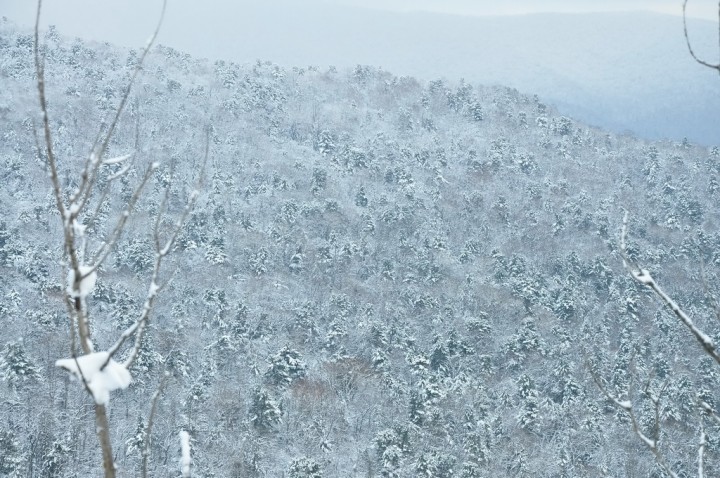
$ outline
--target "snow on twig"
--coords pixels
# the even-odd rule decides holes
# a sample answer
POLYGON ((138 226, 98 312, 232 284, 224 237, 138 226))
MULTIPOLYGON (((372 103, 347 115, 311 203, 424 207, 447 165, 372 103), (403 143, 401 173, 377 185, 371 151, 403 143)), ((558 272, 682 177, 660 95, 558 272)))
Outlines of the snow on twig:
POLYGON ((95 352, 80 357, 56 360, 55 365, 68 371, 77 379, 82 379, 98 405, 108 405, 110 392, 119 389, 126 389, 132 381, 129 371, 122 365, 109 358, 108 352, 95 352))
POLYGON ((78 267, 80 276, 76 281, 76 274, 75 270, 71 268, 68 272, 67 284, 68 284, 66 293, 73 298, 86 298, 94 289, 97 279, 97 274, 95 270, 92 266, 82 265, 78 267))
POLYGON ((626 242, 628 215, 627 210, 624 215, 621 240, 621 251, 624 265, 635 280, 651 289, 683 324, 689 329, 691 333, 700 344, 708 355, 710 355, 720 365, 720 356, 711 337, 695 325, 694 321, 686 314, 672 298, 663 291, 647 270, 641 268, 627 257, 626 242))
POLYGON ((180 461, 182 474, 183 478, 190 478, 191 474, 190 436, 188 432, 182 429, 179 434, 181 445, 181 459, 180 461))
POLYGON ((131 157, 135 153, 129 153, 124 155, 109 159, 103 160, 103 164, 106 165, 110 165, 117 164, 123 162, 131 157))
POLYGON ((701 422, 700 428, 701 428, 699 445, 698 448, 698 478, 704 478, 704 455, 707 444, 707 435, 701 422))
MULTIPOLYGON (((666 474, 672 478, 677 478, 678 476, 668 465, 660 448, 660 396, 665 388, 665 384, 655 397, 649 393, 650 399, 654 406, 655 416, 655 421, 653 429, 654 437, 650 438, 642 430, 636 414, 634 405, 630 399, 622 400, 615 395, 609 392, 605 382, 599 377, 588 363, 587 368, 598 387, 608 400, 610 400, 614 405, 628 413, 631 421, 633 432, 648 449, 652 452, 655 457, 656 463, 664 470, 666 474)), ((627 395, 633 395, 629 391, 627 395)))

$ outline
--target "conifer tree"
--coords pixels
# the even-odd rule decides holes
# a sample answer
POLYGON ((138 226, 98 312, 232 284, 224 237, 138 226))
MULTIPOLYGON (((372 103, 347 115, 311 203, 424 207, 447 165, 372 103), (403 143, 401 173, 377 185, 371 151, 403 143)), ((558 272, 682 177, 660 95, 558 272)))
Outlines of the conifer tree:
POLYGON ((20 387, 26 382, 32 380, 38 380, 40 377, 40 369, 31 362, 27 356, 23 342, 13 342, 6 344, 0 358, 0 371, 2 379, 8 383, 11 387, 20 387))

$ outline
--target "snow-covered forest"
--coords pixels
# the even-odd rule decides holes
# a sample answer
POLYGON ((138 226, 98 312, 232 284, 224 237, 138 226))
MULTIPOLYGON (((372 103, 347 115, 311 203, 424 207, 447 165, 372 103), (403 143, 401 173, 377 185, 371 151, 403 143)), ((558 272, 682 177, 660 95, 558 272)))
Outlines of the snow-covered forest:
MULTIPOLYGON (((166 286, 160 291, 126 389, 109 392, 108 412, 118 476, 138 476, 146 449, 149 476, 178 476, 189 445, 194 477, 318 477, 663 476, 661 464, 633 430, 634 423, 658 445, 664 461, 678 476, 696 476, 701 429, 707 434, 703 457, 706 477, 720 475, 720 424, 697 404, 720 407, 720 368, 657 297, 623 267, 620 230, 628 211, 626 258, 641 265, 710 337, 717 328, 720 251, 720 150, 682 142, 652 142, 590 128, 513 89, 442 79, 426 82, 363 65, 350 69, 312 67, 283 68, 263 61, 247 65, 199 59, 160 45, 151 50, 107 150, 110 158, 132 153, 130 168, 82 226, 102 237, 109 232, 150 164, 158 162, 117 246, 100 269, 87 302, 96 349, 107 350, 142 310, 154 264, 153 226, 159 213, 179 218, 202 167, 208 129, 209 153, 199 200, 166 261, 166 286), (633 403, 633 419, 604 393, 633 403), (145 433, 153 404, 156 408, 150 437, 145 433)), ((0 24, 0 323, 0 477, 97 477, 102 469, 91 396, 55 362, 70 355, 62 229, 45 162, 37 158, 39 119, 32 33, 3 20, 0 24)), ((64 37, 53 28, 43 33, 48 109, 64 198, 72 195, 101 125, 111 120, 142 52, 64 37)), ((108 164, 116 174, 126 165, 108 164)))

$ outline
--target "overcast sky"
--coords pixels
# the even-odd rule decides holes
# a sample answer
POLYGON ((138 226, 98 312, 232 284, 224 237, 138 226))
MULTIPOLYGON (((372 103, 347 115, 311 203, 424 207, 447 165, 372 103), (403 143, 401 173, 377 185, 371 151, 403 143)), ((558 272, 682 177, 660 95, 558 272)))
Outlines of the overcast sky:
MULTIPOLYGON (((617 11, 650 11, 676 15, 680 15, 682 10, 682 2, 678 0, 525 0, 513 0, 509 1, 497 0, 334 0, 334 3, 340 3, 382 9, 402 11, 411 11, 418 10, 468 15, 483 15, 520 14, 550 12, 581 13, 617 11)), ((717 18, 717 3, 710 0, 695 0, 688 4, 689 15, 707 18, 717 18)))

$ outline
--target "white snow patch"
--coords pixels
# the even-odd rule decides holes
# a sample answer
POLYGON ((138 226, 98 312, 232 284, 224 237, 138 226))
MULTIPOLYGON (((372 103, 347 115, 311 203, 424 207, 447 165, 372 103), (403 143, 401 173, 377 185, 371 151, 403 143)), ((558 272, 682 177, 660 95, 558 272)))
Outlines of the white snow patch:
POLYGON ((156 296, 160 288, 157 283, 153 281, 150 286, 149 291, 149 295, 152 296, 156 296))
POLYGON ((633 272, 633 274, 636 280, 645 285, 650 285, 654 283, 654 281, 648 270, 644 269, 643 269, 638 272, 633 272))
POLYGON ((80 208, 80 204, 76 202, 72 202, 69 208, 69 210, 71 215, 75 217, 78 215, 80 208))
POLYGON ((714 348, 714 341, 706 334, 699 329, 697 329, 697 334, 699 338, 700 341, 705 345, 709 347, 714 348))
POLYGON ((97 274, 92 266, 82 265, 78 267, 81 277, 77 292, 74 288, 75 276, 75 271, 71 268, 68 273, 67 284, 68 282, 67 292, 71 297, 76 298, 78 297, 83 298, 87 297, 93 290, 95 286, 97 278, 97 274))
POLYGON ((103 164, 108 165, 117 164, 124 161, 128 159, 132 156, 133 153, 129 153, 124 155, 113 158, 107 159, 103 161, 103 164))
POLYGON ((73 225, 74 234, 78 237, 83 237, 87 228, 88 227, 82 224, 81 224, 76 220, 74 220, 72 225, 73 225))
POLYGON ((190 455, 190 437, 188 432, 184 430, 180 430, 179 434, 181 445, 181 468, 183 477, 190 477, 191 456, 190 455))
POLYGON ((68 371, 79 380, 84 380, 92 395, 96 404, 105 405, 109 402, 109 396, 110 392, 118 389, 124 389, 128 387, 132 380, 129 371, 122 365, 111 359, 108 362, 108 352, 94 352, 80 357, 56 360, 55 365, 68 371), (101 370, 101 366, 107 362, 107 365, 101 370))
POLYGON ((129 164, 124 165, 124 167, 117 172, 109 176, 107 180, 112 181, 122 176, 130 169, 131 165, 131 163, 127 163, 129 164))

